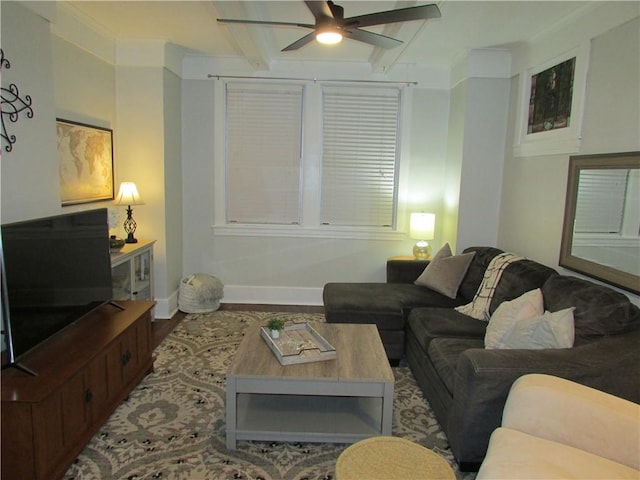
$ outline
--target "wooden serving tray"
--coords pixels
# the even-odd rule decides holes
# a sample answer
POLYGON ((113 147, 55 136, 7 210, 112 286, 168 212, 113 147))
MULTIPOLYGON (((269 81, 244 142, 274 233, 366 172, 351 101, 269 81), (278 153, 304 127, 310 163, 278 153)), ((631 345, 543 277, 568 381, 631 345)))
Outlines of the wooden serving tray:
POLYGON ((336 349, 314 329, 307 323, 298 323, 284 327, 280 332, 280 337, 276 339, 272 338, 270 334, 270 330, 266 327, 261 327, 260 334, 281 364, 286 365, 306 363, 330 360, 337 358, 336 349))

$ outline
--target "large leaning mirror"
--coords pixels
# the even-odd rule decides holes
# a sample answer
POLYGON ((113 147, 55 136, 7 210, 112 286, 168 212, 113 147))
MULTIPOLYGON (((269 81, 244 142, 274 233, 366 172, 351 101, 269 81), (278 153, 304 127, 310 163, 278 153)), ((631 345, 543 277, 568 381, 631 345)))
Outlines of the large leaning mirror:
POLYGON ((577 156, 570 157, 564 222, 559 264, 564 267, 640 295, 640 152, 577 156))

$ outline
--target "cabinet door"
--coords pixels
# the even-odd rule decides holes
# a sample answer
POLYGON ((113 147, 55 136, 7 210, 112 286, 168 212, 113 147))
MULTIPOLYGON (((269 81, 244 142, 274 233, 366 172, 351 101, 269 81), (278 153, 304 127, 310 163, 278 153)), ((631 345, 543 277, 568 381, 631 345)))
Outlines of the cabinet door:
POLYGON ((152 282, 152 259, 151 250, 146 250, 137 255, 132 259, 133 265, 132 292, 132 300, 151 300, 153 294, 151 290, 152 282))
POLYGON ((108 374, 109 370, 109 362, 107 352, 102 352, 98 357, 93 360, 88 367, 88 372, 89 381, 87 390, 85 394, 89 400, 92 422, 101 416, 105 410, 113 400, 115 396, 116 391, 110 391, 109 378, 108 374))
POLYGON ((89 404, 91 400, 91 395, 88 387, 87 376, 84 370, 75 375, 68 381, 64 385, 61 389, 64 445, 67 448, 72 445, 75 440, 90 424, 90 417, 89 404))
POLYGON ((130 300, 131 298, 132 287, 131 282, 131 266, 130 261, 125 261, 125 262, 113 267, 112 270, 112 294, 114 300, 130 300))
POLYGON ((56 464, 59 457, 63 455, 65 450, 64 445, 63 416, 62 418, 62 395, 61 391, 57 391, 42 402, 34 405, 33 412, 34 448, 37 478, 47 478, 50 469, 56 464))
POLYGON ((138 353, 136 349, 136 331, 135 327, 131 327, 122 335, 121 346, 121 352, 123 376, 123 383, 126 384, 130 382, 137 372, 138 360, 138 353))
POLYGON ((34 444, 37 478, 44 479, 51 478, 51 469, 56 468, 68 452, 78 447, 78 438, 91 427, 90 397, 88 394, 88 371, 83 369, 61 385, 59 389, 44 401, 33 405, 33 418, 34 444))
POLYGON ((33 479, 36 475, 36 457, 34 449, 34 435, 32 411, 31 404, 11 401, 3 401, 0 409, 1 419, 0 423, 1 441, 0 478, 5 479, 15 478, 20 479, 33 479))
POLYGON ((138 350, 138 325, 143 322, 138 321, 121 334, 117 340, 108 350, 106 356, 107 368, 108 390, 110 396, 117 395, 122 391, 123 387, 129 383, 139 372, 141 358, 141 354, 138 350))

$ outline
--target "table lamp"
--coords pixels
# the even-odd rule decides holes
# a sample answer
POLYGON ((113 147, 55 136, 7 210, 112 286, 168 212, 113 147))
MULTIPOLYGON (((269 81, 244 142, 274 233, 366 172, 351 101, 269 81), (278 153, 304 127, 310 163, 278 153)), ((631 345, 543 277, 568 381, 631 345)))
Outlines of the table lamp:
POLYGON ((119 192, 113 204, 121 206, 127 205, 127 217, 124 223, 124 229, 127 234, 126 243, 137 243, 138 241, 134 236, 137 225, 133 218, 131 205, 142 205, 144 204, 137 190, 135 183, 131 182, 121 182, 119 192))
POLYGON ((416 259, 426 260, 430 258, 431 248, 427 240, 431 240, 434 238, 435 220, 435 214, 431 213, 412 213, 410 217, 410 237, 418 240, 418 241, 413 248, 413 254, 416 259))

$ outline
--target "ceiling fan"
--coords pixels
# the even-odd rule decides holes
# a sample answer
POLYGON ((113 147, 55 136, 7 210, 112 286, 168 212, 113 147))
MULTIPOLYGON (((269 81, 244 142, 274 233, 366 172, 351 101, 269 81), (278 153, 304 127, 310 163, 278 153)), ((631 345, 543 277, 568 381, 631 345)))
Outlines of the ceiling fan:
POLYGON ((227 19, 217 19, 218 22, 277 26, 289 26, 305 28, 314 30, 286 47, 281 51, 291 51, 299 49, 316 39, 322 43, 330 44, 340 42, 343 37, 362 42, 378 47, 389 49, 400 45, 404 42, 394 38, 360 29, 365 27, 416 20, 424 20, 441 16, 438 6, 434 4, 404 8, 344 18, 344 8, 330 1, 305 0, 305 3, 315 18, 315 24, 291 22, 227 19))

